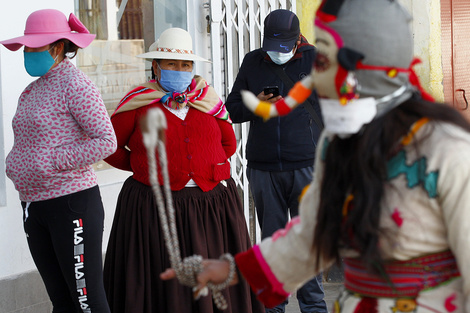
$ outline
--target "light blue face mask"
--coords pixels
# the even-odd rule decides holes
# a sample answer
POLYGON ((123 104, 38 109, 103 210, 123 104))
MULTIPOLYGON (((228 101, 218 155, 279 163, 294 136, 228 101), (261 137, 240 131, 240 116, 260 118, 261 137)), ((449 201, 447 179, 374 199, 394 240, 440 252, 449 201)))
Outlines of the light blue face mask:
POLYGON ((185 91, 191 83, 193 76, 192 72, 178 71, 168 70, 164 70, 157 64, 160 69, 160 77, 159 82, 162 87, 166 90, 170 92, 176 92, 181 93, 185 91))
POLYGON ((40 52, 24 52, 24 65, 26 70, 29 75, 34 77, 38 77, 42 76, 48 72, 50 68, 54 65, 55 61, 50 54, 48 50, 40 52))
POLYGON ((282 65, 286 63, 294 56, 295 52, 296 49, 294 47, 290 52, 286 53, 279 52, 275 51, 267 51, 267 53, 273 62, 279 65, 282 65))

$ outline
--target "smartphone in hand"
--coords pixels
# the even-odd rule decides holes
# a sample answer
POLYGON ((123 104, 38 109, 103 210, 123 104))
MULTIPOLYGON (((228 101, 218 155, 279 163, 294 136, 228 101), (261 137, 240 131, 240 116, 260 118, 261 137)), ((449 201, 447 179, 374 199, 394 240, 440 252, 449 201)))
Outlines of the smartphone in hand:
POLYGON ((278 86, 266 86, 268 87, 264 87, 264 95, 273 94, 273 96, 267 100, 279 96, 279 90, 278 86))

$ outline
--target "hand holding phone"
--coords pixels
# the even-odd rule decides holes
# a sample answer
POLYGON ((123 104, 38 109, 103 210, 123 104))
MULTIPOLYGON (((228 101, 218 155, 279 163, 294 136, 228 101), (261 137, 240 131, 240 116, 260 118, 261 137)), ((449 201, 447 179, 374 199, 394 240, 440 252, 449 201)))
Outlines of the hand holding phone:
POLYGON ((268 99, 268 100, 275 97, 279 96, 279 90, 278 86, 266 86, 268 87, 264 87, 264 95, 273 94, 273 96, 268 99))

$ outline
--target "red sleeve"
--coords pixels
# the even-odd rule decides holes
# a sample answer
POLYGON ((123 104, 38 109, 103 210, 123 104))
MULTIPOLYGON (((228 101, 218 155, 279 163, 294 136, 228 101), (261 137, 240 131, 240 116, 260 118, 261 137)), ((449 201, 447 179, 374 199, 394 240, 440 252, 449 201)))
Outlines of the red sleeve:
POLYGON ((218 124, 221 131, 222 138, 222 142, 221 142, 226 155, 227 159, 229 158, 235 153, 236 149, 236 139, 232 124, 229 123, 223 120, 216 118, 218 124))
POLYGON ((272 308, 283 302, 289 295, 288 293, 284 291, 282 283, 277 280, 264 259, 259 248, 256 244, 254 247, 244 252, 240 253, 235 256, 235 259, 238 269, 249 284, 259 300, 268 308, 272 308))
POLYGON ((132 171, 130 160, 130 152, 127 147, 130 137, 134 130, 135 126, 135 110, 131 110, 114 115, 111 119, 117 139, 117 149, 115 153, 105 159, 104 160, 111 165, 119 169, 128 171, 132 171))

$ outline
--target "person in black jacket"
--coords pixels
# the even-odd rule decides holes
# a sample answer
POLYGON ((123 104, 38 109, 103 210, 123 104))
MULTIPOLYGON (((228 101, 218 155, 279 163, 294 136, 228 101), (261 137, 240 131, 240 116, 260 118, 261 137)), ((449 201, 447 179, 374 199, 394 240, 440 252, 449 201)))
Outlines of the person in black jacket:
MULTIPOLYGON (((262 48, 250 52, 245 56, 234 84, 225 104, 233 121, 237 123, 250 122, 249 132, 246 150, 247 166, 247 175, 252 193, 263 238, 271 236, 275 231, 284 227, 288 221, 289 215, 294 218, 298 213, 298 200, 303 188, 311 182, 316 144, 322 128, 321 114, 316 93, 312 94, 308 100, 286 116, 273 118, 265 121, 248 110, 242 102, 240 90, 250 90, 261 100, 274 102, 286 96, 292 85, 310 73, 316 54, 316 49, 301 35, 297 16, 291 11, 280 9, 267 14, 264 23, 264 35, 262 48), (270 92, 265 95, 264 88, 278 86, 279 96, 270 92)), ((306 284, 297 293, 301 313, 327 312, 322 283, 322 276, 320 275, 306 284)), ((286 302, 274 308, 265 310, 268 313, 285 312, 286 302)))

